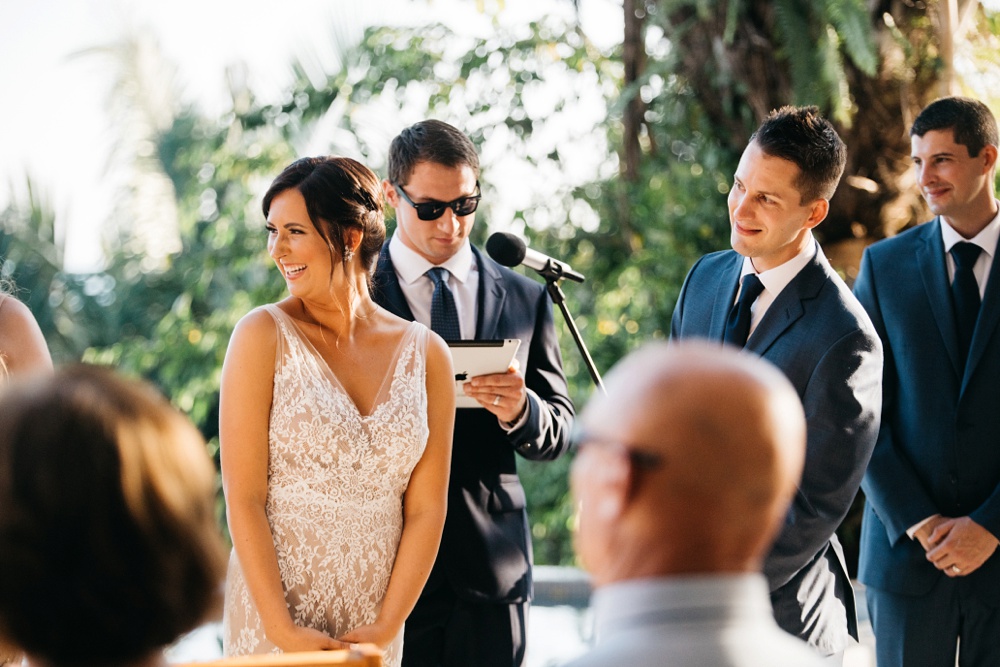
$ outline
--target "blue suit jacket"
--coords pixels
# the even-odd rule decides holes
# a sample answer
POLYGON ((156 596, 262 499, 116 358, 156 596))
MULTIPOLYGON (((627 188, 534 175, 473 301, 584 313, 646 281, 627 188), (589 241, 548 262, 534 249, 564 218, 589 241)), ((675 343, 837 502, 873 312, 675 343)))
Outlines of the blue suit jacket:
MULTIPOLYGON (((884 344, 886 357, 883 423, 863 487, 867 500, 862 529, 859 577, 864 584, 892 592, 915 595, 926 593, 944 575, 927 561, 920 543, 905 536, 907 529, 930 515, 969 516, 996 536, 1000 536, 1000 289, 1000 252, 994 259, 966 368, 962 372, 939 218, 872 245, 865 252, 854 291, 869 313, 884 344)), ((964 578, 979 596, 993 606, 1000 603, 1000 555, 995 552, 981 568, 964 578)))
MULTIPOLYGON (((526 602, 532 597, 531 548, 524 493, 517 474, 515 452, 531 460, 552 460, 567 451, 574 410, 568 392, 554 326, 551 301, 543 285, 497 264, 472 247, 479 270, 479 282, 476 339, 521 339, 517 356, 528 390, 529 420, 508 435, 491 412, 477 408, 457 409, 453 446, 447 514, 439 553, 425 590, 433 590, 447 582, 460 597, 495 602, 526 602)), ((403 294, 385 242, 373 278, 373 297, 381 306, 405 319, 415 319, 403 294)))
MULTIPOLYGON (((878 433, 883 351, 868 316, 818 249, 816 255, 775 299, 747 341, 745 349, 775 364, 791 380, 803 403, 807 419, 807 454, 803 477, 780 534, 765 561, 764 571, 769 583, 776 619, 782 628, 806 640, 827 654, 846 649, 849 635, 858 638, 855 602, 841 547, 835 533, 855 497, 878 433)), ((703 256, 687 275, 673 317, 671 333, 674 338, 701 337, 721 341, 730 309, 735 299, 744 257, 730 250, 703 256)))

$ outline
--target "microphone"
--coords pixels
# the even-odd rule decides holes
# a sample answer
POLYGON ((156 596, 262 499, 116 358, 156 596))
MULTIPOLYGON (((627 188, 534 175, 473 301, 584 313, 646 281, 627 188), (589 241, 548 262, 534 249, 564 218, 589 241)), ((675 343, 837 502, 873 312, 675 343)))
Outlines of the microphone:
POLYGON ((504 232, 496 232, 490 236, 486 243, 486 249, 491 258, 503 266, 514 267, 522 264, 538 272, 547 278, 558 279, 565 278, 582 283, 585 279, 583 275, 572 270, 569 265, 527 247, 523 240, 512 234, 504 232))

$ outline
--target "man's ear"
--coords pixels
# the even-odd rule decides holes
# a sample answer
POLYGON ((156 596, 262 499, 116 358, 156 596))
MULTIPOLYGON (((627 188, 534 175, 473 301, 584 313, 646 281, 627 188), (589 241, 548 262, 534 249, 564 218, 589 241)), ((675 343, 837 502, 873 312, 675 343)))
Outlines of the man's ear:
POLYGON ((995 168, 997 162, 998 152, 997 147, 991 144, 987 144, 980 152, 980 157, 986 160, 984 166, 985 170, 989 171, 995 168))
POLYGON ((829 210, 829 201, 823 197, 814 201, 810 206, 810 214, 804 226, 808 229, 812 229, 822 222, 827 217, 829 210))
POLYGON ((398 208, 399 204, 399 198, 394 186, 387 178, 382 181, 382 187, 385 198, 389 205, 394 208, 398 208))

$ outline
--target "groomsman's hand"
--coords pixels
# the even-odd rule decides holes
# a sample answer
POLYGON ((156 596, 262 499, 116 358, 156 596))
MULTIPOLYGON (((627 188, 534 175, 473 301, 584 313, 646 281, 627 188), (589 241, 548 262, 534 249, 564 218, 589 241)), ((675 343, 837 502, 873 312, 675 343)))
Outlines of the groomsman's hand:
POLYGON ((948 519, 938 514, 936 514, 931 517, 914 533, 914 537, 918 540, 926 552, 934 548, 937 544, 931 541, 931 536, 938 525, 944 523, 948 519))
POLYGON ((927 558, 940 570, 950 577, 965 576, 981 567, 997 548, 998 540, 993 534, 967 516, 947 520, 937 525, 931 535, 930 541, 937 545, 927 553, 927 558))
POLYGON ((527 397, 524 378, 518 368, 518 363, 516 359, 506 373, 478 376, 465 383, 464 388, 465 394, 475 399, 486 409, 495 415, 503 422, 511 423, 516 421, 522 416, 527 404, 527 397))

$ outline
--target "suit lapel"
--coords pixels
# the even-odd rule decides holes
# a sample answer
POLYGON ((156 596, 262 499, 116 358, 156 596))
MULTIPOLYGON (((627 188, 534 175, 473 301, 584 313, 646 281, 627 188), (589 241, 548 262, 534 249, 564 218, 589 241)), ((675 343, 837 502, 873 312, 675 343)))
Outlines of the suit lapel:
POLYGON ((415 319, 402 291, 389 253, 389 242, 385 241, 380 252, 373 280, 372 290, 375 301, 391 312, 402 318, 413 321, 415 319))
POLYGON ((803 300, 814 298, 822 288, 832 270, 817 245, 816 254, 778 295, 748 339, 746 349, 763 356, 775 341, 804 314, 803 300))
POLYGON ((495 339, 502 310, 506 297, 506 290, 501 272, 497 266, 483 257, 480 252, 475 246, 471 246, 479 272, 478 303, 476 334, 476 339, 495 339))
POLYGON ((970 351, 963 383, 963 390, 972 372, 981 359, 995 330, 1000 319, 1000 251, 1000 247, 995 250, 990 272, 979 315, 970 346, 970 351))
POLYGON ((929 301, 934 320, 944 341, 947 352, 957 375, 961 376, 965 360, 960 359, 957 332, 940 228, 940 217, 924 225, 922 243, 917 246, 916 255, 919 274, 929 301))
POLYGON ((722 340, 724 335, 729 313, 736 299, 743 263, 743 256, 732 251, 732 262, 723 270, 718 283, 719 287, 716 293, 716 297, 712 309, 707 337, 711 340, 722 340))

